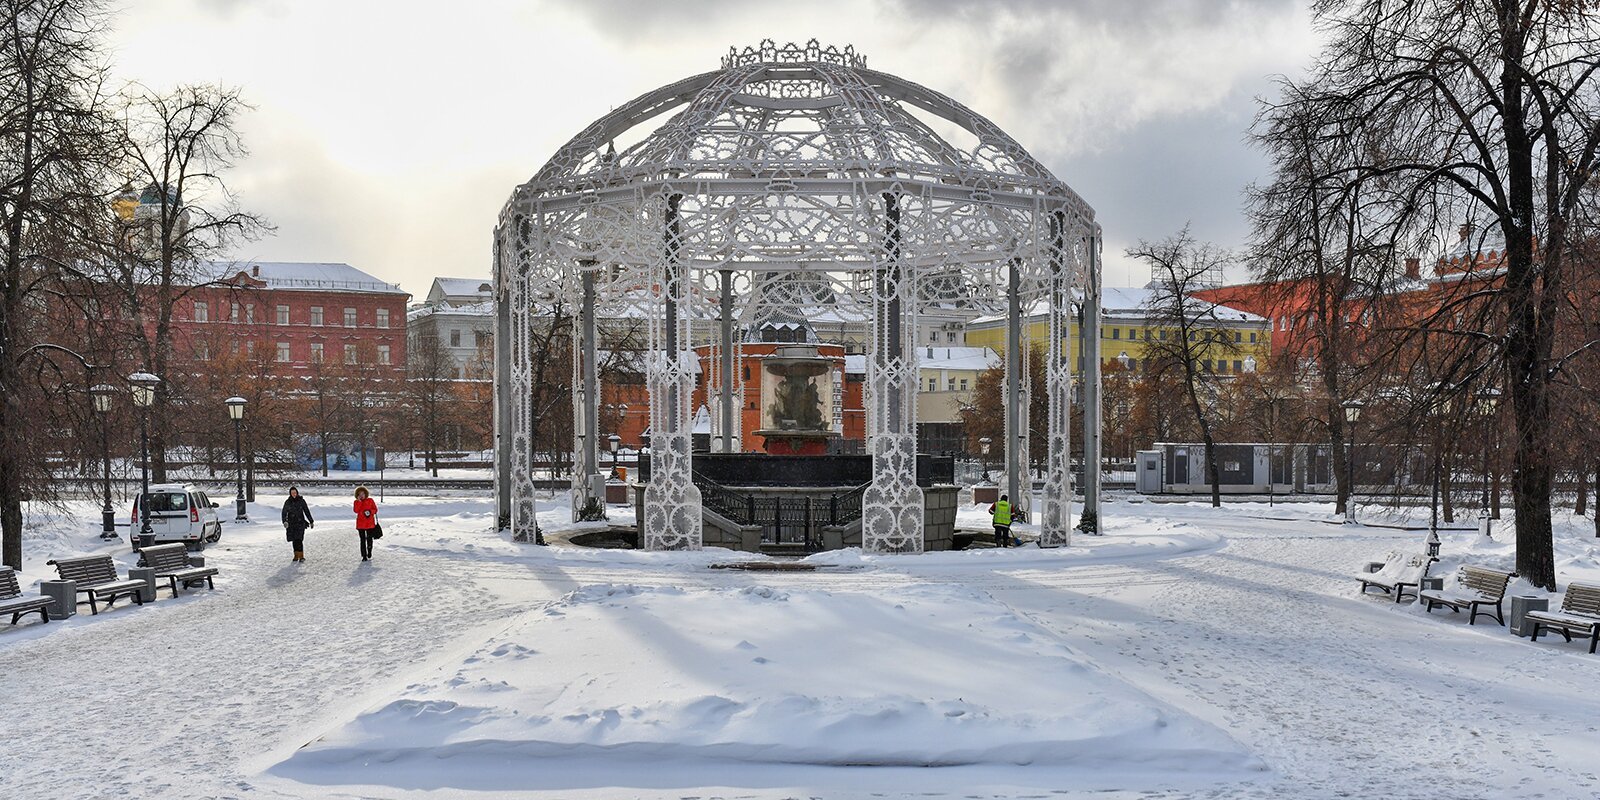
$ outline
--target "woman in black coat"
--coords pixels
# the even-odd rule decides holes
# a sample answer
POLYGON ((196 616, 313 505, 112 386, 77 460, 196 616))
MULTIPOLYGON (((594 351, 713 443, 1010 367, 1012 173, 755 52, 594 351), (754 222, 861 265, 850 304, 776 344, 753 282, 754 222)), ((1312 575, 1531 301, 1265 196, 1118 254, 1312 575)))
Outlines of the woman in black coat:
POLYGON ((293 547, 294 553, 293 562, 304 562, 303 545, 303 537, 306 530, 314 527, 314 521, 304 498, 300 496, 297 487, 290 487, 289 496, 282 509, 282 521, 286 530, 286 537, 293 547))

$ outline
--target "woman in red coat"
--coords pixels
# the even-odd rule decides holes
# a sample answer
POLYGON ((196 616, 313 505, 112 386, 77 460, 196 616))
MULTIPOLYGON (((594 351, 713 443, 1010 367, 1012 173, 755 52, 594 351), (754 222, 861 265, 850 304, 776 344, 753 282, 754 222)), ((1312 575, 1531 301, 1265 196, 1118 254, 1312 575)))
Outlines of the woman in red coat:
POLYGON ((359 538, 362 561, 370 561, 372 554, 373 532, 380 529, 377 518, 378 509, 376 501, 371 498, 369 490, 364 486, 359 486, 355 491, 354 512, 356 516, 356 526, 359 538))

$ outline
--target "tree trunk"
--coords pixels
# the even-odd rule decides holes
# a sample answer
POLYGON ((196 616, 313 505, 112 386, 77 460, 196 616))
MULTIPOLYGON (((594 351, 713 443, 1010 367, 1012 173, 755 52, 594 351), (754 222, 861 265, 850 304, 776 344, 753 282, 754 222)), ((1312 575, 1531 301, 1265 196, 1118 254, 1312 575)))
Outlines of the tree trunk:
POLYGON ((1588 474, 1581 466, 1576 472, 1576 492, 1574 508, 1575 515, 1581 517, 1587 515, 1588 487, 1588 474))

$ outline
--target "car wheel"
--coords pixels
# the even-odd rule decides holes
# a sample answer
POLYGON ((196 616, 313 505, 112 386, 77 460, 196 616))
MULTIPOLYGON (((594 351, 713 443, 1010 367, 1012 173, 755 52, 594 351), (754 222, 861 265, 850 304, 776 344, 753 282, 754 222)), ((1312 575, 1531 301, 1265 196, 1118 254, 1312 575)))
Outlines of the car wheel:
POLYGON ((200 552, 204 550, 205 546, 204 540, 192 540, 185 542, 187 550, 191 552, 200 552))
POLYGON ((213 529, 212 533, 205 537, 205 542, 214 544, 219 541, 221 537, 221 525, 217 524, 213 529))

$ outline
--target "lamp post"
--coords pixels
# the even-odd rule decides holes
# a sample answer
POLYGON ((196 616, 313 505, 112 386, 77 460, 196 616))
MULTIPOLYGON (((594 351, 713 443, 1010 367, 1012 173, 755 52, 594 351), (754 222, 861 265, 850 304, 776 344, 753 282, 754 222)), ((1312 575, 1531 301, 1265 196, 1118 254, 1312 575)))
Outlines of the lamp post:
POLYGON ((990 482, 988 458, 992 441, 990 437, 984 436, 978 440, 980 447, 983 474, 982 481, 986 485, 990 482))
POLYGON ((153 405, 156 389, 160 382, 160 378, 150 373, 141 371, 127 376, 132 388, 133 404, 140 409, 141 477, 141 491, 138 503, 140 527, 138 544, 142 547, 153 543, 153 534, 150 523, 150 513, 148 505, 149 489, 149 455, 147 426, 148 408, 153 405))
POLYGON ((615 470, 618 460, 618 454, 620 447, 621 437, 616 433, 611 433, 607 438, 610 452, 612 456, 612 462, 613 470, 615 470))
POLYGON ((109 412, 113 397, 117 391, 116 387, 105 384, 97 384, 90 389, 94 407, 100 417, 103 461, 103 492, 102 527, 101 538, 105 540, 118 539, 115 529, 114 513, 111 502, 111 489, 110 480, 111 474, 109 450, 109 412))
POLYGON ((232 396, 225 400, 227 411, 235 429, 236 439, 236 481, 237 485, 236 500, 236 513, 235 522, 248 521, 244 488, 244 480, 242 446, 242 422, 247 401, 244 397, 232 396))
POLYGON ((1479 513, 1479 534, 1483 537, 1490 537, 1492 528, 1491 507, 1489 454, 1492 437, 1492 422, 1501 394, 1497 388, 1489 387, 1481 391, 1477 396, 1479 409, 1484 421, 1484 433, 1482 445, 1482 477, 1483 485, 1479 513))
POLYGON ((1345 524, 1355 524, 1355 492, 1353 463, 1354 459, 1354 452, 1355 428, 1365 404, 1359 400, 1349 400, 1342 404, 1347 426, 1346 493, 1345 524))

